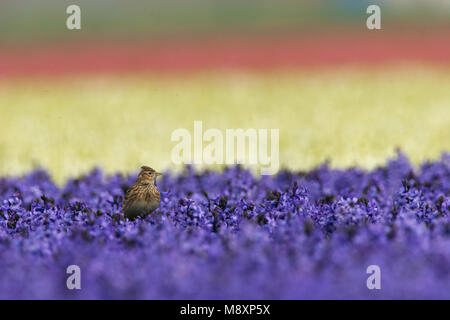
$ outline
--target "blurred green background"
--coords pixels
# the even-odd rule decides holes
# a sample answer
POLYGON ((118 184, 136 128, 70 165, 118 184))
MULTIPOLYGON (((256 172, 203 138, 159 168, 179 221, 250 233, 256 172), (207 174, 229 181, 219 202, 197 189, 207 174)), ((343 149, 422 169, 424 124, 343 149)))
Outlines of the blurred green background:
POLYGON ((371 4, 379 5, 382 9, 382 23, 386 29, 417 31, 424 32, 428 30, 434 31, 450 27, 450 2, 437 0, 424 1, 410 0, 405 1, 397 0, 317 0, 313 1, 297 0, 173 0, 169 1, 159 0, 144 1, 140 0, 73 0, 2 0, 0 4, 0 40, 2 44, 9 43, 31 42, 72 41, 83 37, 103 41, 110 41, 118 38, 131 41, 154 39, 165 39, 194 36, 206 36, 219 37, 223 35, 257 35, 335 31, 343 28, 355 31, 365 31, 366 8, 371 4), (65 27, 65 10, 69 4, 78 4, 82 9, 82 29, 76 33, 68 33, 65 27))

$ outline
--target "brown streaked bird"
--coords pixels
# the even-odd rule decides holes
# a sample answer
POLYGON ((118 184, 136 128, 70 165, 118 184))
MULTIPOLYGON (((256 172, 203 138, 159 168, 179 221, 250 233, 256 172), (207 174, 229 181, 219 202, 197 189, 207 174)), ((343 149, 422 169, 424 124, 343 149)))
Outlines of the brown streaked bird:
POLYGON ((143 218, 158 208, 160 203, 160 193, 155 184, 156 178, 162 174, 147 166, 142 166, 139 174, 135 183, 127 190, 124 201, 123 208, 124 216, 132 220, 139 216, 143 218))

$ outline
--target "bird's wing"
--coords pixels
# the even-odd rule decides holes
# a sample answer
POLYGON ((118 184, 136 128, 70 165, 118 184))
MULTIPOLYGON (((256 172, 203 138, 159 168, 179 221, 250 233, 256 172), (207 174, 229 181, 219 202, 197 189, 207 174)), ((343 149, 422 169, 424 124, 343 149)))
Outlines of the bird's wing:
POLYGON ((124 206, 126 206, 129 204, 131 204, 143 197, 146 193, 146 191, 145 193, 146 188, 144 188, 139 184, 135 183, 129 188, 125 195, 124 202, 124 206))
POLYGON ((126 192, 125 194, 123 207, 125 208, 131 203, 132 203, 136 196, 136 185, 132 185, 126 192))

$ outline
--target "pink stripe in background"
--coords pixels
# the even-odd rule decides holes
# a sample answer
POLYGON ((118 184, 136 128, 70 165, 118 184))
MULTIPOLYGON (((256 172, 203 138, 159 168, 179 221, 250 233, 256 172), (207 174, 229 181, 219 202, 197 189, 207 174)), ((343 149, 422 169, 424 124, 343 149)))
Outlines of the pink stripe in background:
POLYGON ((385 35, 382 31, 364 34, 322 35, 315 37, 296 36, 273 38, 267 38, 207 40, 185 40, 142 45, 131 43, 104 44, 86 43, 81 44, 49 45, 45 47, 0 47, 0 76, 49 75, 84 73, 153 71, 160 72, 188 72, 215 69, 238 69, 265 70, 269 69, 323 67, 353 64, 362 65, 376 65, 410 61, 422 63, 450 64, 450 36, 446 34, 426 35, 415 34, 403 35, 385 35))

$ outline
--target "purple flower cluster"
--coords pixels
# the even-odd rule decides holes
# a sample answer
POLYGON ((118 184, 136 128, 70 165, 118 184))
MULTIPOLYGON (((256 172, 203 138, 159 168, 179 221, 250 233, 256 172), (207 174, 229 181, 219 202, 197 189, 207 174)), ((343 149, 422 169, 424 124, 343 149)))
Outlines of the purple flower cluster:
POLYGON ((157 184, 162 193, 160 207, 153 216, 128 222, 121 212, 124 190, 133 183, 135 176, 105 175, 98 169, 80 178, 69 180, 62 189, 55 185, 45 171, 37 170, 25 176, 0 179, 0 298, 113 299, 297 299, 336 298, 340 299, 421 298, 450 298, 450 154, 444 154, 440 160, 425 163, 416 171, 405 156, 400 154, 384 166, 368 172, 360 169, 336 170, 323 165, 309 172, 282 171, 275 176, 256 177, 241 167, 231 167, 222 172, 206 171, 199 173, 190 168, 177 175, 167 172, 157 184), (78 265, 81 270, 81 290, 69 290, 66 285, 68 265, 78 265), (368 290, 366 268, 375 264, 381 269, 381 289, 368 290))

